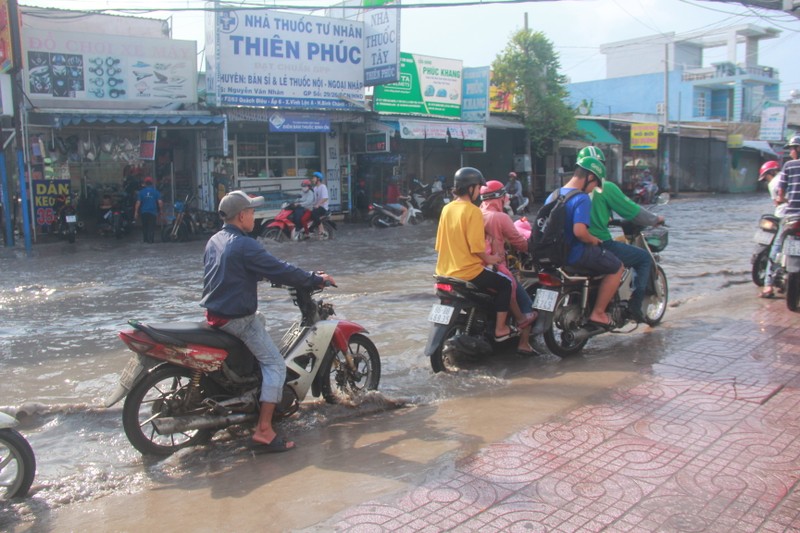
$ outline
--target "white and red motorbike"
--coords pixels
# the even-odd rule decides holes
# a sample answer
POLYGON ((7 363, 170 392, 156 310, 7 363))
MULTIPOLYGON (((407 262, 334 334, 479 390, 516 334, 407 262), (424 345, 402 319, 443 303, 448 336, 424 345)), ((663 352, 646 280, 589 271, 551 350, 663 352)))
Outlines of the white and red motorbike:
MULTIPOLYGON (((123 426, 130 443, 143 454, 168 455, 182 448, 207 442, 215 431, 229 426, 253 422, 258 418, 261 374, 257 360, 239 339, 202 322, 182 322, 163 324, 146 324, 136 321, 129 321, 134 329, 120 332, 119 337, 135 353, 122 373, 118 388, 106 401, 107 408, 126 397, 123 409, 123 426)), ((338 403, 378 387, 381 369, 379 354, 364 328, 353 322, 329 318, 335 315, 333 305, 312 297, 323 289, 289 289, 293 302, 300 310, 302 316, 285 334, 279 346, 287 367, 287 375, 282 400, 275 412, 282 416, 288 416, 296 412, 309 391, 315 398, 321 395, 328 403, 338 403)))

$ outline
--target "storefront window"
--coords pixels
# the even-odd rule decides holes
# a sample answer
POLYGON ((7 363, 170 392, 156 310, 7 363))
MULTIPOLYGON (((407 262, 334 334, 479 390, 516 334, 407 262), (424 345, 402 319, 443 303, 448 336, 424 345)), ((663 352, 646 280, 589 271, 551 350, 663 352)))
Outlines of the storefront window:
POLYGON ((320 169, 320 134, 281 134, 245 133, 237 135, 237 176, 242 177, 305 177, 320 169))

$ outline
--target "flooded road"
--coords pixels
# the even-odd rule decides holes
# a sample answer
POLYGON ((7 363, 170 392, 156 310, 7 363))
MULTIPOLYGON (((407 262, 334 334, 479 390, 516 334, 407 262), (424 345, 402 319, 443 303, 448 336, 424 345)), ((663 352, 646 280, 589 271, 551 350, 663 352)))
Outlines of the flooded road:
MULTIPOLYGON (((130 318, 156 322, 201 319, 202 257, 204 242, 144 245, 133 239, 122 242, 85 238, 72 245, 61 243, 37 246, 31 259, 16 250, 0 250, 0 374, 3 378, 0 405, 22 418, 22 432, 29 438, 39 461, 32 499, 0 510, 0 524, 24 522, 40 512, 109 495, 139 492, 157 483, 179 489, 212 462, 220 470, 234 468, 243 458, 229 453, 244 441, 244 436, 219 432, 208 452, 182 454, 160 462, 144 461, 126 440, 121 425, 121 405, 103 410, 102 399, 112 390, 129 355, 116 336, 130 318)), ((684 196, 658 209, 670 226, 670 244, 661 256, 670 284, 670 304, 663 327, 653 335, 641 330, 625 336, 606 335, 591 340, 579 361, 562 361, 551 354, 528 360, 501 356, 482 367, 454 375, 432 375, 428 361, 420 355, 428 332, 427 313, 434 300, 432 288, 434 225, 379 230, 343 224, 336 241, 272 244, 268 248, 277 256, 307 269, 324 269, 335 277, 340 288, 327 290, 324 298, 335 305, 338 316, 365 326, 380 352, 383 366, 380 393, 355 409, 309 401, 298 416, 284 423, 285 431, 301 442, 314 439, 315 428, 340 426, 364 430, 363 420, 397 402, 423 409, 447 401, 516 387, 514 377, 534 370, 537 378, 558 375, 591 362, 595 371, 617 372, 624 363, 649 361, 643 355, 697 333, 669 329, 688 307, 699 309, 729 286, 750 284, 751 239, 759 215, 771 209, 765 195, 684 196)), ((271 321, 271 333, 278 339, 298 314, 284 291, 261 284, 261 309, 271 321)), ((368 459, 363 469, 385 467, 380 456, 368 459)), ((361 436, 342 434, 343 448, 361 436)))

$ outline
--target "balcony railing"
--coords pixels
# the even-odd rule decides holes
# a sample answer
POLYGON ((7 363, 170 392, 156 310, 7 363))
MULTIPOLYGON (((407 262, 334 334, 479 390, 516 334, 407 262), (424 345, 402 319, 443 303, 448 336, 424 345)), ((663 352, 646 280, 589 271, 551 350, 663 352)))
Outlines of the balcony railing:
POLYGON ((682 73, 682 81, 697 81, 715 79, 722 79, 741 76, 772 79, 778 80, 779 76, 779 71, 773 67, 760 66, 746 67, 742 65, 737 65, 727 62, 717 64, 713 66, 687 70, 682 73))

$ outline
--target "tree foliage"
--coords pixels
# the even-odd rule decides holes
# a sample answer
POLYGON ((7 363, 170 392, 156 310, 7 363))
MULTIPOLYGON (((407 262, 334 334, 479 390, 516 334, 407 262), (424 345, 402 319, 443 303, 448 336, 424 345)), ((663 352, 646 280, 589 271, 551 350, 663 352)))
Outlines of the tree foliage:
POLYGON ((492 83, 511 93, 514 111, 522 115, 530 137, 532 153, 540 157, 550 153, 553 143, 574 134, 576 130, 575 114, 564 101, 568 94, 566 87, 566 77, 559 73, 560 63, 551 43, 542 32, 535 32, 529 29, 522 29, 513 35, 505 48, 492 63, 492 83))

